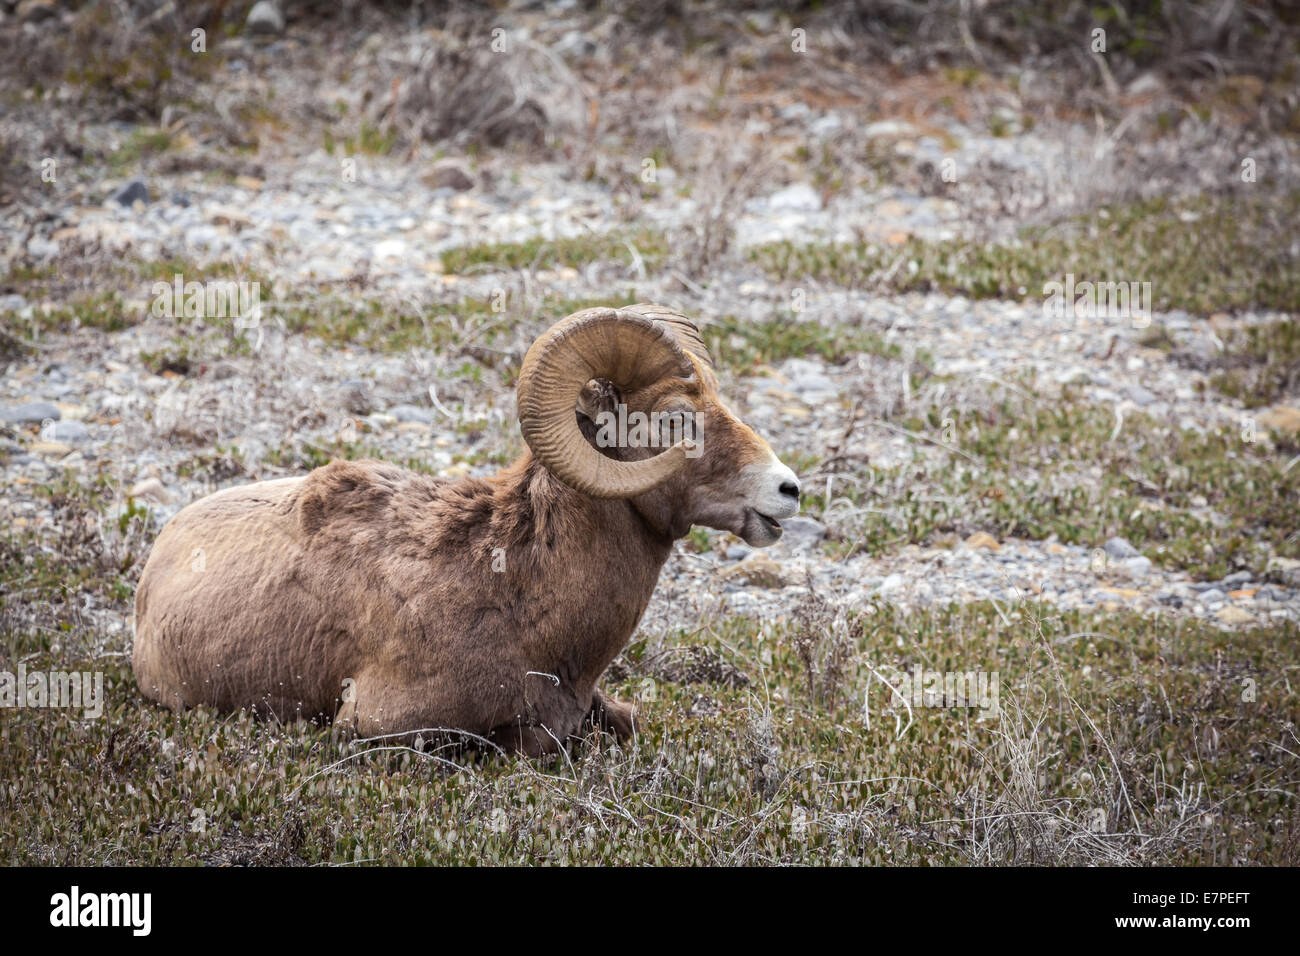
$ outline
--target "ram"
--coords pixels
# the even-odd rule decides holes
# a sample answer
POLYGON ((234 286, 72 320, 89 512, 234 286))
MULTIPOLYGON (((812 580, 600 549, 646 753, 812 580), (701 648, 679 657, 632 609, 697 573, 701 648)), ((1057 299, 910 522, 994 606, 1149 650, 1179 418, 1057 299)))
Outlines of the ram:
POLYGON ((585 309, 554 325, 531 346, 521 367, 517 390, 518 418, 528 451, 496 476, 440 480, 376 461, 335 461, 305 475, 224 489, 185 507, 162 530, 145 565, 137 592, 133 668, 144 695, 176 710, 203 704, 221 710, 251 709, 264 716, 331 720, 344 732, 374 737, 442 727, 468 732, 529 756, 554 751, 590 722, 625 737, 634 731, 633 707, 602 695, 596 682, 635 631, 674 542, 696 524, 733 532, 755 547, 770 545, 781 536, 780 520, 798 511, 798 480, 760 437, 725 408, 705 344, 693 322, 661 305, 585 309), (602 440, 602 422, 651 418, 667 435, 632 429, 624 443, 602 440))

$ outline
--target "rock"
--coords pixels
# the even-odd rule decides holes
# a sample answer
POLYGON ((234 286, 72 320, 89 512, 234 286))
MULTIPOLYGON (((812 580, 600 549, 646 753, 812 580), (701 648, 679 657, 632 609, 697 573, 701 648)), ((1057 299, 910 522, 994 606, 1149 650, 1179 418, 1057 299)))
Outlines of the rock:
POLYGON ((58 442, 83 442, 90 438, 89 430, 82 422, 73 420, 67 421, 55 421, 48 428, 42 429, 42 439, 58 442))
POLYGON ((58 408, 53 403, 38 401, 10 407, 0 410, 0 420, 13 424, 38 424, 47 420, 57 420, 61 418, 61 414, 58 408))
POLYGON ((217 225, 221 225, 239 231, 252 225, 253 221, 250 217, 241 211, 228 206, 214 205, 208 209, 207 214, 209 221, 217 225))
POLYGON ((569 55, 574 55, 585 58, 595 55, 599 48, 596 42, 579 30, 570 30, 563 35, 552 48, 554 52, 562 56, 569 55))
POLYGON ((408 255, 408 247, 405 241, 399 238, 389 238, 376 243, 372 251, 372 256, 375 261, 382 262, 386 260, 404 260, 408 255))
POLYGON ((804 516, 797 516, 781 520, 783 530, 783 540, 796 549, 809 549, 814 547, 826 537, 827 531, 826 526, 812 518, 804 516))
POLYGON ((277 35, 283 32, 285 28, 285 20, 277 4, 271 0, 259 0, 250 10, 245 23, 245 30, 251 35, 277 35))
POLYGON ((1216 587, 1213 587, 1200 592, 1199 598, 1203 603, 1207 604, 1224 603, 1227 599, 1227 595, 1221 590, 1216 587))
POLYGON ((973 549, 1000 550, 1000 544, 995 537, 983 531, 977 531, 969 536, 965 541, 967 547, 973 549))
POLYGON ((883 595, 894 593, 904 588, 906 582, 904 576, 898 573, 892 573, 884 578, 878 586, 878 592, 883 595))
POLYGON ((140 498, 162 504, 166 504, 171 500, 171 496, 157 477, 149 477, 138 482, 129 490, 129 496, 133 498, 140 498))
POLYGON ((863 133, 867 138, 902 137, 914 135, 916 131, 915 127, 906 122, 893 120, 876 121, 868 125, 863 129, 863 133))
POLYGON ((1216 611, 1216 617, 1222 622, 1226 624, 1235 626, 1253 623, 1255 619, 1253 615, 1246 611, 1238 607, 1231 605, 1227 605, 1216 611))
POLYGON ((1134 589, 1111 587, 1099 587, 1097 591, 1107 594, 1117 596, 1130 601, 1141 597, 1142 592, 1134 589))
POLYGON ((1144 556, 1139 555, 1135 557, 1124 559, 1122 563, 1126 571, 1133 577, 1144 577, 1149 573, 1152 568, 1152 561, 1144 556))
POLYGON ((145 204, 149 203, 149 195, 147 187, 142 179, 133 179, 122 186, 110 197, 112 202, 115 202, 124 207, 131 207, 138 201, 145 204))
POLYGON ((69 445, 55 441, 39 441, 29 447, 28 452, 44 458, 62 458, 71 453, 72 449, 69 445))
POLYGON ((770 558, 759 555, 754 555, 718 573, 726 580, 740 580, 753 586, 769 588, 783 587, 787 583, 783 567, 770 558))
POLYGON ((1126 396, 1137 405, 1142 406, 1150 405, 1158 401, 1158 397, 1154 393, 1142 386, 1137 384, 1127 386, 1124 390, 1126 396))
POLYGON ((1258 416, 1257 422, 1264 427, 1281 431, 1294 435, 1300 434, 1300 409, 1287 406, 1277 406, 1264 412, 1258 416))
POLYGON ((830 113, 820 118, 812 123, 809 128, 811 134, 815 137, 820 138, 824 138, 842 127, 843 122, 839 115, 834 113, 830 113))
POLYGON ((463 161, 448 157, 436 161, 421 177, 422 181, 432 189, 451 189, 458 192, 470 190, 475 186, 475 180, 468 167, 463 161))
POLYGON ((1138 550, 1131 545, 1127 540, 1120 537, 1112 537, 1105 542, 1104 547, 1105 552, 1112 558, 1121 559, 1125 559, 1139 556, 1138 550))
POLYGON ((351 414, 363 416, 371 414, 374 410, 373 399, 369 386, 363 380, 348 380, 341 383, 340 388, 340 401, 343 408, 351 414))
POLYGON ((1268 566, 1268 572, 1277 574, 1285 583, 1293 585, 1300 585, 1300 559, 1292 559, 1280 557, 1271 557, 1268 566))
POLYGON ((1220 584, 1225 586, 1232 587, 1252 581, 1252 574, 1248 571, 1238 571, 1223 578, 1220 584))
POLYGON ((434 416, 434 409, 402 404, 390 408, 387 413, 399 422, 417 422, 428 425, 432 423, 434 416))
POLYGON ((768 204, 770 209, 775 212, 815 212, 821 210, 822 204, 820 194, 810 185, 803 183, 796 183, 774 193, 768 197, 768 204))
POLYGON ((818 373, 811 373, 798 376, 790 382, 790 388, 795 392, 803 394, 810 393, 817 393, 836 394, 836 384, 826 375, 818 373))
POLYGON ((743 560, 753 553, 753 549, 749 546, 744 544, 736 544, 726 548, 725 555, 728 560, 737 561, 743 560))
POLYGON ((35 23, 54 18, 58 15, 58 4, 53 0, 22 0, 14 10, 16 16, 21 23, 35 23))

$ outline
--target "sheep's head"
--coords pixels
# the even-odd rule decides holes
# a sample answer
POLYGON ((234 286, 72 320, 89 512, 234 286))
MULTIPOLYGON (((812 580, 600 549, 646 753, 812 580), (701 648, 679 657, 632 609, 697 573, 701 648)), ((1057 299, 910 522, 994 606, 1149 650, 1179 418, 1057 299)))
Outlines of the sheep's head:
POLYGON ((782 535, 779 520, 797 513, 799 485, 795 474, 778 460, 765 441, 732 414, 721 400, 713 364, 696 326, 683 316, 661 306, 642 304, 620 309, 598 308, 581 311, 556 324, 532 345, 521 368, 518 389, 519 420, 524 438, 540 462, 571 487, 597 498, 629 498, 677 537, 696 524, 733 532, 755 547, 772 544, 782 535))

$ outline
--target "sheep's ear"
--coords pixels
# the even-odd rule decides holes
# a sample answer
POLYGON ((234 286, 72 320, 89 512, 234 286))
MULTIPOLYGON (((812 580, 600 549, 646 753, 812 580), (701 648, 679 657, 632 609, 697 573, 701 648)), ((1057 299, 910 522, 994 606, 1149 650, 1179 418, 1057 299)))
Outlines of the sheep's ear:
POLYGON ((589 443, 596 445, 596 437, 599 429, 598 418, 604 412, 617 416, 617 405, 621 400, 621 396, 616 386, 606 380, 592 379, 580 392, 575 411, 579 428, 589 443))
POLYGON ((579 395, 576 409, 580 425, 584 419, 594 422, 598 415, 603 412, 617 413, 617 406, 621 399, 620 392, 616 386, 604 379, 593 379, 586 384, 579 395))

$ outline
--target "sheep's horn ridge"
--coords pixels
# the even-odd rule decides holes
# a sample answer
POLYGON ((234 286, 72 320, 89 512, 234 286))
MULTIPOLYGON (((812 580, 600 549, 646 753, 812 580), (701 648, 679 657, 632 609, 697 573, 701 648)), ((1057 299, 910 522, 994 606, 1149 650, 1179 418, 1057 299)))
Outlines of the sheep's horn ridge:
POLYGON ((667 325, 631 309, 594 308, 577 312, 553 326, 531 346, 521 367, 518 386, 518 415, 524 440, 541 463, 568 485, 597 498, 628 498, 647 492, 675 474, 686 462, 686 443, 679 442, 653 458, 627 463, 606 457, 588 443, 576 422, 575 409, 581 389, 592 379, 606 379, 623 389, 634 389, 669 376, 690 377, 695 367, 667 325))

